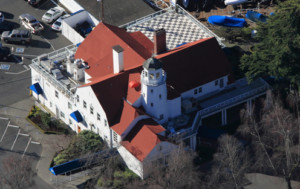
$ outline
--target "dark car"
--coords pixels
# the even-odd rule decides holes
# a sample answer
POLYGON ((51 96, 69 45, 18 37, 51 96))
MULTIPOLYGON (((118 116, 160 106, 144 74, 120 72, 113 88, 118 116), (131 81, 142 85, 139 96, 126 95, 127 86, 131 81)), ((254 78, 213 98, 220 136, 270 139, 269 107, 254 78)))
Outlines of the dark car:
POLYGON ((4 61, 8 60, 9 56, 10 58, 11 53, 10 48, 6 47, 2 47, 2 46, 1 44, 0 51, 0 61, 4 61))
POLYGON ((28 3, 33 6, 35 7, 39 5, 43 0, 28 0, 28 3))
POLYGON ((15 26, 13 26, 15 25, 6 21, 5 21, 1 23, 0 24, 0 34, 4 31, 9 31, 13 30, 15 26))

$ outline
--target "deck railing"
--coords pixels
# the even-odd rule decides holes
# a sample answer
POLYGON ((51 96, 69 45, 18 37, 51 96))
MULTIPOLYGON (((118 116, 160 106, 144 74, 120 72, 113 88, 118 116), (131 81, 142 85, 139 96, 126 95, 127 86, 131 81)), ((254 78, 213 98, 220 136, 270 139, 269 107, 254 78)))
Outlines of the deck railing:
POLYGON ((66 60, 68 56, 75 53, 76 49, 77 48, 73 45, 72 45, 65 47, 56 51, 52 52, 51 53, 42 55, 32 60, 32 64, 29 65, 31 68, 35 70, 40 74, 49 82, 56 88, 64 94, 73 101, 74 101, 73 93, 60 81, 58 80, 51 74, 41 66, 39 62, 41 58, 46 58, 50 60, 61 60, 65 59, 66 60))

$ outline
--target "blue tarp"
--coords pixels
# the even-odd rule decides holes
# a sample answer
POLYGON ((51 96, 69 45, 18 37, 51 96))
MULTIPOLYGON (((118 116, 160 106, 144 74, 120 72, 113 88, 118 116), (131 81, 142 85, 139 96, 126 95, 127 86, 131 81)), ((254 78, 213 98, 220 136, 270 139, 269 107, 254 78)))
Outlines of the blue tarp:
POLYGON ((83 120, 83 119, 79 111, 77 110, 70 114, 70 116, 77 122, 82 122, 83 120))
POLYGON ((98 162, 98 159, 101 158, 106 159, 117 154, 118 153, 116 149, 110 149, 98 152, 97 152, 87 157, 81 159, 77 159, 52 167, 49 168, 50 172, 55 175, 61 175, 59 174, 69 173, 70 171, 74 171, 79 169, 80 168, 85 166, 87 161, 89 161, 89 164, 92 165, 98 162))
POLYGON ((185 8, 188 8, 189 2, 189 0, 182 0, 182 3, 185 8))
POLYGON ((255 22, 259 22, 257 21, 262 22, 266 22, 266 21, 268 17, 263 15, 260 13, 253 11, 248 11, 246 14, 246 18, 247 18, 252 21, 255 22))
POLYGON ((246 19, 231 17, 227 16, 213 15, 208 18, 208 22, 215 25, 231 27, 245 27, 247 24, 248 23, 244 20, 246 19))
POLYGON ((85 165, 86 161, 84 160, 76 159, 71 161, 52 167, 48 169, 55 175, 57 175, 65 173, 70 171, 75 170, 85 165))
POLYGON ((38 84, 40 83, 36 83, 30 86, 30 90, 34 91, 37 95, 44 93, 43 92, 43 91, 40 85, 38 84))

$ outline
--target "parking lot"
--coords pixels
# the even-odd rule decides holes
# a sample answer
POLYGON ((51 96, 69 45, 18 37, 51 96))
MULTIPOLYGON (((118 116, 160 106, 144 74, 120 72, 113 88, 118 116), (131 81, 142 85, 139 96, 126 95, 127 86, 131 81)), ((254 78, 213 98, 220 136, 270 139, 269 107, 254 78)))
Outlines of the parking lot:
MULTIPOLYGON (((50 0, 44 0, 42 4, 39 7, 35 8, 31 6, 24 0, 0 0, 0 12, 4 13, 5 19, 7 21, 14 24, 17 28, 26 29, 22 26, 20 26, 18 18, 20 14, 28 13, 35 17, 35 18, 43 24, 44 28, 40 35, 32 35, 32 41, 27 45, 1 43, 5 47, 9 47, 13 49, 13 55, 8 61, 0 62, 0 117, 5 118, 0 120, 0 170, 2 170, 2 163, 3 159, 12 155, 33 157, 32 166, 35 170, 38 167, 40 160, 46 160, 49 154, 42 155, 43 150, 46 146, 42 146, 38 143, 48 141, 32 126, 25 120, 31 106, 34 105, 34 100, 29 94, 29 87, 31 84, 31 75, 29 67, 32 59, 42 54, 51 52, 71 44, 61 33, 52 30, 50 24, 46 24, 41 21, 42 15, 49 9, 56 5, 50 0)), ((38 176, 34 177, 35 186, 30 188, 50 188, 52 187, 38 176)), ((49 156, 50 160, 53 155, 52 151, 49 156)), ((47 165, 42 168, 48 169, 47 165)), ((46 163, 50 163, 49 159, 46 163)))
POLYGON ((3 42, 3 46, 13 48, 13 55, 7 62, 0 62, 0 109, 5 107, 9 108, 11 104, 12 104, 29 97, 29 87, 31 83, 29 65, 32 59, 39 55, 51 52, 71 44, 62 34, 51 29, 51 25, 43 23, 41 19, 44 13, 49 9, 56 5, 50 0, 44 0, 36 9, 23 0, 0 0, 0 12, 4 13, 5 20, 14 24, 18 28, 26 29, 22 26, 20 26, 18 18, 20 14, 28 13, 35 17, 39 21, 43 24, 44 28, 40 35, 32 35, 32 40, 29 45, 13 44, 7 44, 3 42))

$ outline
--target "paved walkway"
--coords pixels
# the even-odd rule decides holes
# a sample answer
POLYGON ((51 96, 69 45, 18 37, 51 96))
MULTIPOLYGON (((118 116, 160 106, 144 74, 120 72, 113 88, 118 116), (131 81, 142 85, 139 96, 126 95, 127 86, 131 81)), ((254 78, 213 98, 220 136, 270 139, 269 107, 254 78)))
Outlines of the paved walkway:
POLYGON ((46 182, 55 188, 77 188, 76 186, 86 181, 90 177, 80 176, 82 177, 77 176, 73 178, 71 182, 69 176, 59 176, 57 180, 62 180, 66 181, 56 187, 56 179, 54 175, 49 171, 49 167, 51 163, 52 159, 56 152, 61 150, 69 144, 69 138, 63 135, 47 135, 42 133, 36 128, 27 121, 26 118, 28 114, 30 109, 35 103, 35 99, 29 97, 26 99, 18 102, 7 107, 0 107, 0 116, 9 118, 12 122, 19 126, 27 133, 32 137, 34 141, 41 143, 42 147, 41 156, 40 154, 40 159, 37 164, 36 169, 38 176, 42 178, 46 182))

